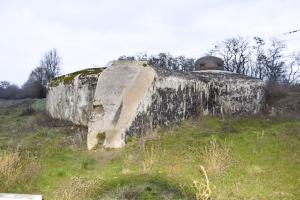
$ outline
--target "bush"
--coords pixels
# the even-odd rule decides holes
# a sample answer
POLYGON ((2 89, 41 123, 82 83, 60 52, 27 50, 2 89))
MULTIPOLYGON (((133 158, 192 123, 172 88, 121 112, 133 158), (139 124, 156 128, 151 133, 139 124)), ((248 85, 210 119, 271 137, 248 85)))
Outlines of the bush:
POLYGON ((270 106, 273 105, 281 99, 285 98, 288 94, 288 86, 281 85, 274 83, 268 83, 266 89, 266 104, 270 106))
POLYGON ((266 90, 266 98, 267 110, 265 110, 273 115, 289 116, 296 117, 300 116, 300 85, 294 85, 272 84, 268 84, 266 90))

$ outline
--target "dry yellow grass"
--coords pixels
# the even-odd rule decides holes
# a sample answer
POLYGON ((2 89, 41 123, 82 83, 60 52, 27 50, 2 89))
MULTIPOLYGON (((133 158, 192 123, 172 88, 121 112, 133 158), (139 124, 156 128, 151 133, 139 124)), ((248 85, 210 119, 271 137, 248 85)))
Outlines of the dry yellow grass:
POLYGON ((55 199, 60 200, 78 200, 87 199, 94 191, 100 187, 103 180, 101 178, 97 178, 92 180, 86 180, 82 178, 75 176, 77 177, 72 177, 70 182, 62 187, 56 195, 55 199))
POLYGON ((5 152, 0 153, 0 183, 2 186, 1 191, 3 192, 8 191, 9 188, 13 187, 18 184, 23 183, 24 183, 39 173, 40 169, 40 165, 38 161, 27 152, 21 154, 17 149, 16 151, 10 152, 5 151, 5 152))
POLYGON ((225 170, 229 165, 231 161, 231 157, 230 153, 231 149, 229 145, 225 144, 221 144, 217 142, 216 138, 213 137, 210 141, 208 145, 205 147, 203 153, 202 151, 203 157, 204 165, 208 172, 214 174, 220 174, 225 171, 225 170))
POLYGON ((143 172, 148 172, 159 160, 162 156, 163 155, 163 151, 159 145, 153 145, 153 144, 147 147, 144 146, 144 152, 143 150, 144 156, 142 162, 142 166, 143 172))
POLYGON ((193 187, 195 191, 195 195, 197 200, 208 200, 210 198, 211 194, 210 184, 209 181, 206 170, 205 169, 202 165, 200 165, 201 173, 202 173, 204 178, 204 182, 202 181, 194 180, 193 183, 193 187))

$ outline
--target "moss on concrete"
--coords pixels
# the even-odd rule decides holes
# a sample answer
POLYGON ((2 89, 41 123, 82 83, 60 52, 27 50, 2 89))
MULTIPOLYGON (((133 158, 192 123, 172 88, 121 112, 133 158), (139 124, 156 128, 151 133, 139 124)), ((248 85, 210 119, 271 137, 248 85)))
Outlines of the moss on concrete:
POLYGON ((86 69, 78 71, 68 74, 57 77, 51 80, 49 84, 50 87, 55 87, 59 85, 60 83, 64 83, 66 85, 72 83, 75 77, 79 75, 79 78, 84 78, 90 75, 100 74, 105 68, 89 68, 87 69, 86 69))

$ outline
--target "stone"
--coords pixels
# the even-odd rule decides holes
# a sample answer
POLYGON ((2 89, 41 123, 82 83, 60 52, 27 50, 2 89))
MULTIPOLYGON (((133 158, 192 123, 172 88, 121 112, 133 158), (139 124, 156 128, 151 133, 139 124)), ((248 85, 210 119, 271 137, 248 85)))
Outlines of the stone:
POLYGON ((201 70, 224 70, 224 61, 220 58, 213 56, 205 56, 203 57, 198 59, 195 64, 195 69, 196 71, 201 70))
MULTIPOLYGON (((77 120, 77 122, 88 127, 87 145, 88 149, 94 149, 100 144, 106 148, 119 148, 124 147, 129 136, 141 136, 159 127, 167 125, 203 115, 218 115, 222 116, 231 115, 246 115, 259 113, 264 108, 265 88, 263 81, 235 73, 218 70, 202 70, 191 72, 176 72, 150 66, 144 62, 132 61, 119 61, 114 63, 100 74, 93 92, 87 91, 80 93, 80 99, 86 99, 88 95, 89 101, 85 103, 89 108, 86 113, 76 111, 68 115, 62 115, 63 112, 73 110, 78 107, 75 100, 66 102, 63 107, 60 105, 62 101, 58 97, 65 95, 65 89, 58 89, 63 85, 53 86, 49 91, 58 91, 47 94, 47 109, 50 109, 53 117, 57 116, 70 121, 79 118, 83 118, 87 120, 77 120)), ((68 96, 69 100, 78 98, 78 84, 73 83, 68 90, 74 90, 68 96)))

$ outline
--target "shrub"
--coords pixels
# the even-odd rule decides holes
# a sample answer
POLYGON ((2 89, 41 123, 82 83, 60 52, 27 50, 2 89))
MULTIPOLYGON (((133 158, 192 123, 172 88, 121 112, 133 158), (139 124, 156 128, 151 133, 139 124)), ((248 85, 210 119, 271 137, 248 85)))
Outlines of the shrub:
POLYGON ((267 109, 266 111, 274 115, 289 116, 299 118, 300 116, 300 86, 298 85, 288 85, 272 84, 268 84, 266 90, 266 99, 267 109))
POLYGON ((272 105, 281 99, 286 98, 284 97, 288 96, 287 88, 288 86, 285 87, 285 86, 273 83, 268 83, 266 89, 266 101, 267 105, 271 106, 272 105))

